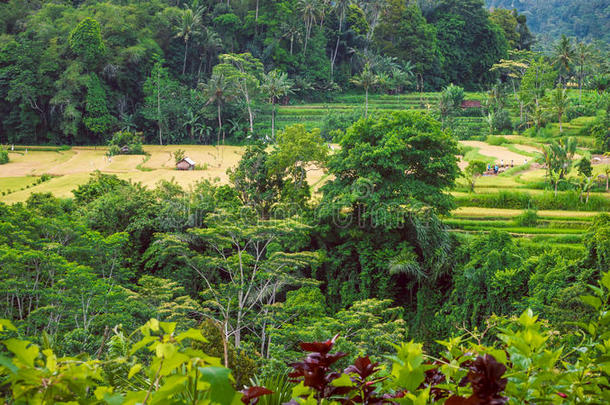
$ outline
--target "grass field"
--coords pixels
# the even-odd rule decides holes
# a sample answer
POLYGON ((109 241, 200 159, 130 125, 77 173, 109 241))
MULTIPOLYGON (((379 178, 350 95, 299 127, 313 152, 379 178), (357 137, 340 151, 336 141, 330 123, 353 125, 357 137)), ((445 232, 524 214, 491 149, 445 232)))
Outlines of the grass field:
MULTIPOLYGON (((123 155, 115 156, 110 160, 105 156, 106 148, 76 147, 66 151, 38 151, 28 150, 27 154, 10 153, 10 163, 0 166, 0 201, 9 203, 25 201, 32 192, 51 192, 59 197, 72 197, 71 191, 88 180, 90 174, 96 170, 151 187, 161 180, 172 180, 186 188, 203 179, 224 183, 228 182, 227 169, 235 167, 240 159, 244 148, 233 146, 223 146, 219 148, 207 145, 173 145, 169 146, 145 145, 144 150, 149 155, 123 155), (184 149, 187 155, 205 169, 190 171, 175 171, 173 152, 178 149, 184 149), (34 185, 37 177, 43 174, 55 176, 42 184, 34 185)), ((314 171, 308 173, 309 184, 317 184, 324 175, 322 171, 314 171)))

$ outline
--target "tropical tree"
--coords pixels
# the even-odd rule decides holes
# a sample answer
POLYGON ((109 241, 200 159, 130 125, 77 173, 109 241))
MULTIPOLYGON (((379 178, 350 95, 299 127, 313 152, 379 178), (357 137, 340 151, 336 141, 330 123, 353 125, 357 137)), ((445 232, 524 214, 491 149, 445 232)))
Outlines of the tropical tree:
POLYGON ((563 132, 562 119, 569 105, 569 99, 567 95, 567 90, 559 86, 550 93, 549 103, 553 111, 556 115, 558 119, 560 132, 561 133, 563 132))
POLYGON ((204 38, 201 42, 200 48, 201 58, 199 63, 197 79, 200 80, 202 71, 202 67, 204 72, 209 72, 212 68, 212 63, 220 51, 222 50, 223 46, 222 40, 216 31, 208 27, 204 28, 204 38), (204 61, 206 61, 206 65, 204 67, 204 61))
POLYGON ((572 40, 564 34, 555 46, 554 53, 554 62, 559 72, 560 81, 565 89, 569 80, 572 75, 572 66, 574 62, 575 55, 572 40))
POLYGON ((275 125, 276 101, 281 97, 283 97, 291 93, 293 84, 292 80, 290 80, 285 72, 281 72, 277 70, 273 70, 263 76, 263 79, 261 89, 267 96, 272 106, 272 118, 271 123, 272 131, 271 138, 275 140, 275 125))
POLYGON ((214 67, 214 71, 223 74, 229 82, 233 83, 238 94, 242 97, 247 109, 248 113, 250 128, 250 133, 254 132, 253 126, 254 116, 252 109, 252 99, 260 87, 260 83, 259 79, 263 73, 263 66, 259 59, 255 58, 249 53, 239 54, 223 54, 219 56, 220 63, 214 67))
POLYGON ((469 163, 465 170, 465 175, 469 183, 470 191, 474 193, 476 180, 484 173, 485 173, 487 164, 483 161, 479 160, 474 160, 469 163))
POLYGON ((221 112, 222 106, 233 99, 235 94, 233 84, 229 82, 223 74, 217 74, 213 74, 207 82, 201 86, 202 88, 203 95, 207 100, 206 105, 215 103, 217 107, 218 129, 218 139, 217 144, 220 145, 220 136, 222 130, 223 136, 223 145, 225 135, 222 129, 222 117, 221 112))
POLYGON ((573 138, 565 138, 560 140, 557 142, 553 142, 547 145, 544 145, 542 149, 540 161, 546 166, 547 171, 547 175, 550 179, 552 171, 556 171, 560 173, 560 178, 564 179, 571 167, 573 158, 577 147, 577 141, 573 138))
POLYGON ((561 176, 562 172, 558 170, 551 170, 549 173, 549 179, 554 187, 554 195, 556 199, 558 192, 558 184, 563 180, 561 176))
POLYGON ((368 97, 369 89, 374 86, 378 83, 378 77, 373 71, 369 63, 367 63, 361 73, 355 76, 351 80, 351 82, 365 90, 365 119, 368 115, 368 97))
POLYGON ((306 31, 304 46, 303 51, 303 55, 305 55, 307 50, 308 40, 311 36, 312 27, 316 23, 316 19, 319 14, 319 0, 298 0, 298 6, 299 10, 302 14, 303 19, 305 24, 305 33, 306 31))
POLYGON ((592 46, 584 42, 579 42, 576 47, 575 55, 575 59, 577 64, 577 69, 576 74, 578 79, 579 93, 579 102, 583 101, 582 100, 582 87, 588 75, 589 68, 588 63, 591 57, 592 53, 592 46))
POLYGON ((200 10, 194 11, 190 8, 187 8, 182 12, 180 24, 176 36, 183 39, 185 44, 184 53, 182 72, 183 76, 185 73, 188 49, 188 45, 190 38, 200 30, 201 26, 201 15, 199 11, 200 10))
POLYGON ((334 4, 334 10, 336 14, 339 21, 339 30, 338 30, 336 42, 334 50, 331 56, 331 81, 333 77, 334 65, 337 57, 339 46, 340 38, 342 34, 344 20, 345 20, 346 13, 353 0, 337 0, 334 4))

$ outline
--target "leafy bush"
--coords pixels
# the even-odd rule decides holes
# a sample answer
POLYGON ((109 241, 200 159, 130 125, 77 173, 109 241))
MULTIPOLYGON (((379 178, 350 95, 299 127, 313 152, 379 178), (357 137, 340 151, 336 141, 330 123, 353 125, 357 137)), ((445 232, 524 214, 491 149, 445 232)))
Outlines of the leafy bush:
POLYGON ((5 164, 9 162, 9 155, 7 150, 0 146, 0 164, 5 164))
POLYGON ((495 146, 500 146, 506 144, 510 144, 510 141, 504 137, 500 136, 487 136, 486 141, 489 144, 495 146))
POLYGON ((172 153, 173 156, 176 164, 177 164, 184 159, 186 155, 185 154, 186 152, 182 149, 178 149, 172 153))
POLYGON ((355 122, 359 120, 363 115, 363 111, 360 109, 352 109, 346 112, 341 112, 334 110, 330 110, 325 116, 320 127, 320 131, 323 138, 328 141, 332 141, 337 130, 343 132, 355 122))
POLYGON ((501 132, 505 130, 512 130, 513 126, 509 111, 505 109, 501 109, 496 111, 491 114, 491 122, 493 129, 497 132, 501 132))
POLYGON ((537 225, 539 218, 535 210, 528 209, 514 219, 514 222, 519 226, 530 227, 534 227, 537 225))
POLYGON ((107 154, 108 156, 112 156, 120 154, 138 155, 144 153, 142 146, 142 133, 125 131, 117 131, 109 142, 109 148, 107 154))

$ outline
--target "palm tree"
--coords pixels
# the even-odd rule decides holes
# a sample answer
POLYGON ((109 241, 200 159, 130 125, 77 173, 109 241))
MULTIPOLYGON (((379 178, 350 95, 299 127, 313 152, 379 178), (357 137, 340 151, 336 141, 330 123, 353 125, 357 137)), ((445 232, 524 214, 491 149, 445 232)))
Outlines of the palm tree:
POLYGON ((314 24, 319 13, 319 4, 318 0, 299 0, 298 3, 299 10, 301 11, 305 24, 305 29, 306 33, 304 47, 303 51, 303 55, 305 55, 307 50, 308 40, 311 35, 311 31, 314 24))
POLYGON ((220 140, 221 130, 223 133, 223 145, 224 143, 225 135, 222 129, 222 122, 221 109, 222 105, 232 100, 234 96, 234 91, 233 87, 222 74, 213 74, 208 81, 208 82, 202 85, 203 96, 207 99, 206 105, 213 103, 216 103, 217 107, 218 129, 218 145, 220 145, 220 140))
POLYGON ((584 177, 580 182, 580 200, 582 203, 582 195, 585 191, 587 193, 586 195, 586 199, 585 203, 588 203, 590 195, 590 191, 593 186, 593 178, 591 177, 584 177))
POLYGON ((186 63, 188 50, 188 42, 192 35, 198 31, 201 24, 201 15, 199 11, 194 12, 191 8, 186 8, 183 12, 181 18, 181 24, 177 33, 176 36, 183 39, 185 44, 183 64, 182 74, 185 74, 186 63))
POLYGON ((196 126, 197 126, 199 122, 200 116, 194 112, 191 108, 189 108, 186 113, 185 117, 184 118, 183 127, 187 128, 187 131, 192 142, 193 140, 194 142, 194 130, 196 126))
POLYGON ((342 33, 343 23, 345 19, 346 13, 353 0, 336 0, 334 7, 334 9, 338 17, 339 21, 339 29, 336 42, 334 51, 331 58, 331 81, 333 77, 333 71, 338 51, 339 44, 340 38, 342 33))
POLYGON ((558 192, 558 184, 563 180, 561 176, 561 171, 551 170, 549 174, 549 175, 551 182, 554 186, 554 195, 556 199, 558 192))
POLYGON ((358 75, 354 76, 350 81, 360 87, 364 88, 365 92, 365 119, 368 115, 368 93, 370 88, 378 83, 378 77, 372 70, 369 63, 367 63, 364 68, 362 72, 358 75))
POLYGON ((576 58, 578 70, 577 72, 579 91, 579 104, 582 100, 582 86, 584 81, 586 77, 587 67, 587 63, 591 55, 591 46, 583 42, 578 42, 576 49, 576 58))
POLYGON ((573 45, 571 39, 564 35, 563 34, 561 38, 555 47, 555 64, 559 71, 560 77, 560 81, 563 83, 564 89, 567 85, 567 83, 571 75, 571 71, 572 65, 575 55, 573 45))
POLYGON ((301 34, 300 28, 295 20, 291 18, 288 22, 284 21, 281 25, 281 29, 283 33, 282 38, 289 38, 290 46, 289 51, 292 56, 293 53, 293 48, 294 40, 296 39, 298 40, 301 34))
POLYGON ((206 72, 211 69, 211 65, 215 58, 223 47, 222 41, 219 35, 213 29, 209 28, 205 28, 205 38, 201 44, 201 57, 198 69, 198 83, 201 78, 201 72, 204 60, 206 60, 207 64, 204 70, 206 72))
POLYGON ((275 106, 277 98, 283 97, 292 92, 293 81, 288 78, 287 73, 274 70, 264 75, 261 90, 268 96, 272 106, 272 139, 275 139, 275 106))
POLYGON ((553 110, 557 115, 559 124, 560 132, 561 133, 563 132, 562 123, 562 119, 565 112, 569 104, 569 99, 567 95, 567 90, 559 86, 551 92, 550 99, 550 105, 553 110))

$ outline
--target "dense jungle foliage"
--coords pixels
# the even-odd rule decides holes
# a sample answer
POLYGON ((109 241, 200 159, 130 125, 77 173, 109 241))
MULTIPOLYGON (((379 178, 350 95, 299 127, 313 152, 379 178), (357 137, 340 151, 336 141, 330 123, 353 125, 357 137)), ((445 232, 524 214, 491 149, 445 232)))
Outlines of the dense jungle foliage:
POLYGON ((290 405, 403 403, 408 405, 599 404, 610 402, 610 164, 610 55, 607 44, 607 9, 603 1, 367 0, 263 0, 41 1, 9 0, 0 2, 0 144, 1 196, 22 202, 0 203, 0 398, 8 404, 157 404, 290 405), (80 153, 86 156, 61 173, 36 171, 29 163, 40 155, 60 165, 80 153), (488 174, 498 162, 475 145, 499 149, 519 162, 501 160, 503 174, 488 174), (155 187, 131 181, 125 168, 132 163, 155 187), (200 157, 186 173, 172 170, 197 148, 200 157), (208 164, 227 176, 216 181, 208 164))
MULTIPOLYGON (((535 42, 525 15, 503 9, 487 10, 482 0, 405 1, 401 0, 350 1, 289 0, 280 2, 245 0, 214 2, 203 0, 169 2, 158 0, 145 2, 117 1, 51 2, 12 0, 0 4, 0 142, 7 144, 106 144, 115 131, 135 131, 143 133, 145 143, 215 143, 221 138, 234 142, 269 137, 269 122, 260 118, 272 112, 271 139, 274 135, 276 105, 303 100, 329 100, 340 91, 361 90, 397 94, 410 90, 440 90, 453 82, 468 90, 486 90, 500 78, 506 83, 506 72, 491 68, 502 60, 512 60, 518 69, 532 57, 508 55, 510 50, 528 51, 535 42)), ((587 78, 607 72, 596 66, 606 60, 603 46, 596 46, 585 54, 587 72, 579 70, 579 87, 588 83, 587 78)), ((565 54, 573 65, 577 58, 569 52, 565 54)))
POLYGON ((330 155, 318 131, 307 132, 301 125, 279 133, 277 144, 271 148, 256 144, 248 147, 237 167, 230 171, 231 185, 202 181, 189 190, 163 180, 152 190, 97 171, 66 200, 47 194, 32 194, 25 204, 0 205, 0 265, 2 269, 0 312, 5 330, 4 348, 16 357, 2 356, 3 394, 28 403, 53 403, 76 398, 83 403, 164 403, 200 403, 211 396, 213 402, 230 403, 240 396, 233 390, 254 384, 285 392, 283 397, 268 400, 277 404, 294 396, 310 403, 367 393, 367 404, 383 393, 387 401, 423 404, 429 402, 490 404, 552 398, 553 403, 594 403, 607 388, 607 312, 596 313, 608 305, 608 276, 601 276, 610 266, 610 215, 600 214, 592 220, 581 248, 556 244, 535 245, 501 232, 463 234, 451 232, 438 216, 455 206, 448 192, 458 176, 456 141, 427 113, 404 111, 356 121, 341 138, 340 150, 330 155), (303 342, 323 341, 338 333, 337 348, 350 355, 336 355, 313 374, 322 380, 312 383, 308 361, 299 367, 300 347, 324 357, 335 343, 299 345, 303 342), (313 200, 305 174, 310 165, 327 167, 330 178, 313 200), (367 378, 380 371, 370 382, 329 372, 333 363, 367 378), (295 369, 291 377, 306 376, 302 387, 284 380, 290 363, 295 369), (489 395, 488 401, 466 402, 469 395, 489 395), (495 381, 475 383, 477 372, 495 381), (473 386, 459 388, 466 373, 473 386), (423 349, 428 360, 438 359, 434 366, 424 365, 423 349), (412 338, 423 343, 395 346, 412 338), (600 282, 606 287, 589 288, 600 282), (397 357, 386 357, 397 349, 397 357))

